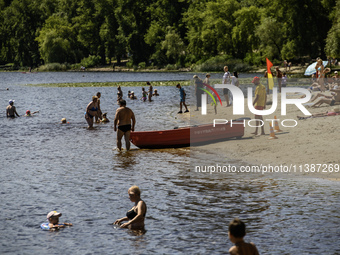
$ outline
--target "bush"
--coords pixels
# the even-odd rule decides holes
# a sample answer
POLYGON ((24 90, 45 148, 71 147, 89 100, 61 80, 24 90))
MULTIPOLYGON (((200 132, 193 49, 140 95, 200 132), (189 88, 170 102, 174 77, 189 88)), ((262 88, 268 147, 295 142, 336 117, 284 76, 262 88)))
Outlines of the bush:
POLYGON ((242 60, 236 59, 232 59, 227 55, 221 55, 223 56, 219 56, 213 57, 207 60, 200 64, 196 64, 193 69, 197 72, 210 72, 223 71, 224 66, 228 66, 229 70, 234 71, 241 72, 245 72, 250 70, 252 68, 246 63, 242 62, 242 60))
POLYGON ((127 63, 126 61, 126 67, 129 68, 133 68, 133 62, 132 61, 128 61, 127 63))
POLYGON ((90 56, 86 58, 83 58, 81 61, 81 65, 87 68, 92 67, 93 67, 97 66, 101 64, 101 57, 99 56, 90 56))
POLYGON ((179 67, 175 64, 169 64, 164 68, 167 70, 178 70, 179 67))
POLYGON ((49 63, 44 65, 43 65, 39 67, 38 66, 38 71, 42 72, 45 71, 64 71, 68 70, 70 66, 66 63, 62 64, 58 63, 49 63))
POLYGON ((145 69, 146 65, 146 63, 144 62, 142 62, 138 64, 138 68, 143 69, 145 69))
POLYGON ((262 59, 262 55, 261 57, 260 53, 256 53, 252 52, 254 53, 247 53, 245 58, 242 60, 246 63, 250 65, 252 65, 259 66, 263 64, 262 59))

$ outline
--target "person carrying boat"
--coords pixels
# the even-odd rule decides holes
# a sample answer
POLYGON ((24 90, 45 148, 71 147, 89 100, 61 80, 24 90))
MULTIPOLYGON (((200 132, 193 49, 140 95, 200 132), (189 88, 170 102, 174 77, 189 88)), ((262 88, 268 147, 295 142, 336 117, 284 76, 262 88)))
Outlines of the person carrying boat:
POLYGON ((131 210, 130 210, 126 213, 126 217, 124 217, 115 221, 114 224, 120 225, 121 228, 128 228, 134 230, 144 230, 144 222, 147 210, 147 208, 146 203, 142 200, 140 196, 141 192, 138 186, 133 186, 128 189, 128 193, 130 201, 135 203, 131 210), (129 221, 126 223, 122 224, 120 223, 124 221, 129 221))
POLYGON ((134 131, 136 120, 135 121, 135 116, 133 112, 130 108, 126 107, 126 101, 124 100, 120 100, 119 103, 120 106, 116 111, 114 122, 114 131, 117 132, 117 147, 120 152, 121 150, 122 145, 121 140, 124 135, 124 137, 126 146, 126 150, 130 150, 130 135, 131 131, 134 131), (117 128, 117 124, 118 126, 118 131, 117 128))

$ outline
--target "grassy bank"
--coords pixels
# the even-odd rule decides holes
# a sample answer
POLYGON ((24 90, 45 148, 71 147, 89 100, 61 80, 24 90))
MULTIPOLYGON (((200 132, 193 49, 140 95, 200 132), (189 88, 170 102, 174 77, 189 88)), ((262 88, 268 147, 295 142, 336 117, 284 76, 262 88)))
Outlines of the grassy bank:
MULTIPOLYGON (((35 84, 27 84, 27 86, 46 87, 119 87, 117 86, 126 87, 135 87, 146 86, 146 82, 89 82, 85 83, 55 83, 35 84)), ((190 85, 190 81, 156 81, 152 82, 153 87, 164 86, 175 86, 179 83, 184 86, 190 85)))

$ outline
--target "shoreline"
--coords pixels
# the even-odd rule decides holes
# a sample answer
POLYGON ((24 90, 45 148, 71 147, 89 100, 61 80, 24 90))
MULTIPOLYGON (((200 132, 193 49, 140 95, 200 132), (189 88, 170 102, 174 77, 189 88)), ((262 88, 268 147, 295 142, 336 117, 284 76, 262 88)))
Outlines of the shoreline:
MULTIPOLYGON (((269 121, 264 121, 264 126, 266 135, 258 136, 251 134, 256 128, 246 125, 244 135, 240 140, 232 139, 225 141, 198 147, 198 149, 215 154, 219 152, 221 161, 238 161, 245 165, 249 165, 262 166, 266 165, 277 166, 287 166, 291 169, 296 169, 296 172, 290 172, 289 175, 293 174, 299 177, 309 177, 326 179, 336 181, 340 181, 340 171, 334 173, 334 165, 339 166, 340 162, 339 149, 337 142, 340 138, 340 134, 338 131, 338 124, 340 120, 340 115, 314 118, 302 120, 298 120, 296 116, 303 114, 296 106, 290 105, 287 106, 287 116, 281 116, 281 100, 279 100, 278 107, 274 113, 267 116, 263 116, 263 120, 270 119, 274 119, 275 115, 279 121, 279 126, 282 131, 275 133, 276 139, 270 140, 269 121), (297 121, 297 126, 293 127, 283 127, 281 124, 283 119, 291 119, 297 121)), ((190 119, 191 124, 213 123, 213 119, 236 119, 240 117, 232 115, 232 107, 217 107, 217 116, 214 112, 212 105, 207 104, 207 115, 203 116, 198 112, 191 114, 190 119)), ((335 106, 325 106, 316 108, 305 107, 311 114, 322 112, 331 111, 335 106)), ((245 104, 245 114, 244 116, 254 120, 254 116, 245 104)), ((299 95, 289 95, 293 98, 297 98, 299 95)))
MULTIPOLYGON (((203 73, 208 72, 213 73, 220 73, 220 72, 210 71, 196 71, 189 68, 182 68, 174 70, 169 70, 165 68, 156 68, 152 69, 146 68, 142 69, 142 68, 138 69, 128 68, 124 66, 118 66, 113 68, 111 64, 110 66, 103 66, 86 68, 86 70, 76 69, 59 70, 53 71, 55 70, 45 71, 40 71, 36 68, 31 70, 31 73, 42 72, 99 72, 156 72, 154 73, 161 72, 180 72, 203 73)), ((287 72, 287 74, 303 74, 307 66, 292 66, 290 71, 288 70, 286 71, 284 67, 279 67, 282 72, 287 72)), ((260 67, 257 67, 245 72, 238 72, 241 73, 263 73, 267 70, 265 65, 260 67)), ((0 70, 0 72, 15 72, 30 73, 28 69, 23 68, 16 70, 0 70)), ((221 73, 223 71, 221 68, 221 73)))

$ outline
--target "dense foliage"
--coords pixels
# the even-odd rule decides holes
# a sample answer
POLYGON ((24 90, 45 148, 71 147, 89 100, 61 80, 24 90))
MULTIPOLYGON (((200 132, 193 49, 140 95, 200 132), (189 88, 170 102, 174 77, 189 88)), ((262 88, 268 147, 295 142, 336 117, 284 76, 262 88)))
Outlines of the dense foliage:
POLYGON ((18 66, 37 66, 49 63, 73 63, 88 62, 89 57, 103 65, 115 60, 120 64, 122 58, 129 58, 132 65, 161 66, 174 65, 180 67, 207 62, 213 63, 217 59, 233 59, 253 65, 258 65, 264 62, 265 57, 278 61, 285 59, 289 61, 320 57, 340 57, 340 0, 197 0, 80 0, 76 1, 66 0, 0 0, 0 66, 11 62, 18 66))

